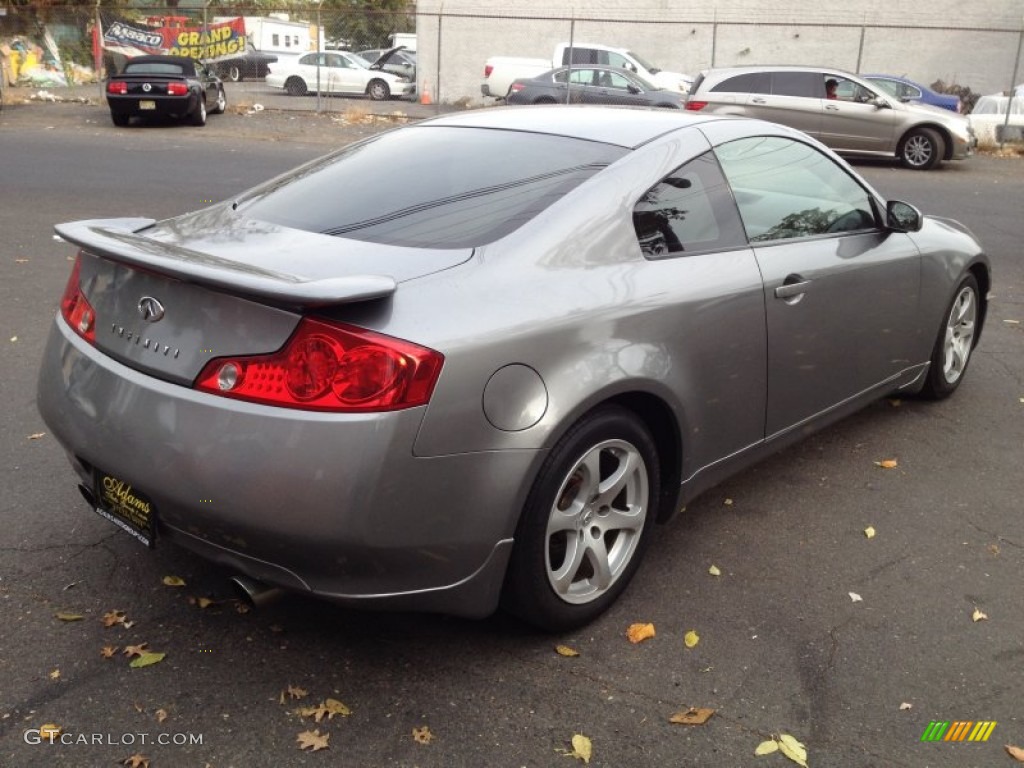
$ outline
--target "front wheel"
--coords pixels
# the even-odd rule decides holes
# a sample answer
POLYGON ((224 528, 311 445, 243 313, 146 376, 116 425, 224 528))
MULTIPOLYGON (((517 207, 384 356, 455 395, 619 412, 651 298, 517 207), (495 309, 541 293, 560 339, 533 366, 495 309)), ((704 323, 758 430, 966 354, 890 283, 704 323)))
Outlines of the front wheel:
POLYGON ((638 567, 655 519, 659 485, 657 448, 646 426, 633 413, 616 406, 606 406, 581 419, 557 444, 544 463, 531 489, 518 528, 503 594, 503 606, 521 618, 548 631, 561 631, 583 626, 605 611, 619 597, 638 567))
POLYGON ((913 170, 930 170, 942 161, 945 150, 945 146, 941 137, 935 130, 927 128, 920 128, 912 131, 905 136, 899 146, 898 154, 903 166, 913 170))
POLYGON ((390 89, 387 83, 379 79, 375 79, 368 84, 366 92, 369 97, 373 100, 381 101, 390 98, 390 89))
POLYGON ((210 112, 214 114, 222 114, 225 112, 227 104, 225 92, 222 87, 219 87, 217 93, 216 101, 214 107, 210 112))
POLYGON ((228 67, 227 76, 232 82, 239 82, 243 80, 243 74, 240 66, 236 64, 233 64, 228 67))
POLYGON ((975 276, 967 274, 959 285, 938 334, 932 354, 926 381, 921 394, 932 399, 941 399, 949 396, 956 390, 965 375, 975 341, 979 312, 979 287, 975 276))

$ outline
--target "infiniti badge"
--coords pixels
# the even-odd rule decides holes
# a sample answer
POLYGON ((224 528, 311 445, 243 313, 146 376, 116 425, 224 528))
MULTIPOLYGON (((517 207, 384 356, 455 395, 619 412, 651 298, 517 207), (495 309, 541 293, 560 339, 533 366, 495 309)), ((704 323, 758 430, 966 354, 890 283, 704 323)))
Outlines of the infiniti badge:
POLYGON ((137 306, 138 310, 142 317, 146 322, 154 323, 164 318, 165 310, 160 301, 155 298, 148 296, 144 296, 139 301, 137 306))

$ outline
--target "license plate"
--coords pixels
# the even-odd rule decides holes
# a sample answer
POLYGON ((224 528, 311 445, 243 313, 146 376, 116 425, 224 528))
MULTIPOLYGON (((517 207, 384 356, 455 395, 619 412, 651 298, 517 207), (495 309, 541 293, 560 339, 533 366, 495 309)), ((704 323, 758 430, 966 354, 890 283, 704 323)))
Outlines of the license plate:
POLYGON ((139 100, 139 110, 156 110, 156 102, 153 100, 139 100))
POLYGON ((96 471, 96 485, 97 513, 131 535, 147 547, 151 548, 155 547, 156 510, 149 497, 129 483, 115 476, 101 471, 96 471))

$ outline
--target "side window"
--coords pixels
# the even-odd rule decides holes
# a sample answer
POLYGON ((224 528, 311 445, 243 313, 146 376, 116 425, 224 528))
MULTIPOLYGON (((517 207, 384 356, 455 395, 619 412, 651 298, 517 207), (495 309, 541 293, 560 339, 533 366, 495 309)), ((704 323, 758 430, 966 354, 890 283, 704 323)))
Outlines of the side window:
POLYGON ((633 219, 637 239, 645 258, 652 259, 747 246, 746 238, 735 204, 713 153, 708 152, 681 167, 646 192, 634 206, 633 219))
POLYGON ((631 82, 623 75, 618 72, 612 71, 603 74, 602 84, 607 83, 608 87, 623 90, 627 90, 631 82))
POLYGON ((570 77, 570 83, 574 85, 586 85, 597 84, 597 73, 592 69, 572 69, 570 77))
POLYGON ((279 34, 277 33, 273 33, 271 37, 272 41, 272 45, 276 47, 280 45, 280 41, 279 34))
POLYGON ((731 187, 750 241, 755 243, 869 230, 876 227, 875 207, 867 191, 830 158, 808 145, 783 137, 755 137, 730 142, 717 147, 715 151, 731 187))
POLYGON ((771 77, 772 85, 772 94, 777 95, 820 98, 822 83, 821 75, 810 72, 783 72, 773 72, 771 77))
POLYGON ((608 52, 607 57, 607 65, 620 69, 625 69, 629 71, 636 72, 636 68, 633 63, 620 54, 613 52, 608 52))
POLYGON ((770 93, 770 73, 749 73, 729 78, 709 89, 713 92, 760 93, 770 93))

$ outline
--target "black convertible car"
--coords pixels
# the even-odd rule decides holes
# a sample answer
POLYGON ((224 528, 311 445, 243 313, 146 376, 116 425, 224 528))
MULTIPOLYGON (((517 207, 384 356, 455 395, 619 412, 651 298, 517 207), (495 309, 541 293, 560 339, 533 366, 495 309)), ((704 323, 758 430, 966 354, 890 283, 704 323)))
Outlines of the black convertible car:
POLYGON ((206 123, 207 113, 223 113, 226 107, 226 99, 222 81, 200 62, 186 57, 162 55, 146 55, 130 59, 121 73, 109 77, 106 86, 106 96, 113 123, 118 126, 128 126, 132 117, 161 116, 188 120, 193 125, 202 126, 206 123))

